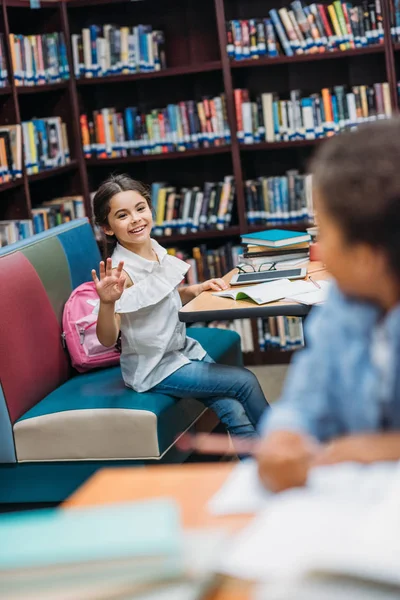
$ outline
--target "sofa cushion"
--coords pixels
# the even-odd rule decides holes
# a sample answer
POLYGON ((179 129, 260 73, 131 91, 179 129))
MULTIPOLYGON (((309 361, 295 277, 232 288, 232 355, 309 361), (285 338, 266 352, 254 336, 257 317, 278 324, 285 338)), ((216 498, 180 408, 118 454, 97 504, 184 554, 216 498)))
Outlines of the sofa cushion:
MULTIPOLYGON (((17 461, 86 460, 150 459, 162 457, 173 443, 177 434, 188 429, 201 415, 205 409, 202 403, 192 398, 179 400, 167 395, 153 392, 139 393, 125 387, 119 367, 76 376, 50 394, 20 418, 14 426, 17 461)), ((240 351, 240 338, 235 332, 215 329, 191 328, 187 333, 199 341, 215 361, 226 364, 238 365, 237 355, 240 351)))
POLYGON ((205 410, 201 403, 193 399, 178 400, 166 395, 152 392, 138 393, 124 385, 119 367, 84 374, 73 378, 50 394, 20 418, 14 427, 17 461, 82 460, 101 460, 151 458, 160 458, 173 442, 178 432, 186 430, 205 410))
POLYGON ((19 251, 0 257, 1 273, 3 283, 0 298, 1 329, 0 338, 0 378, 11 422, 13 423, 28 410, 67 379, 69 369, 67 357, 62 347, 59 324, 42 283, 33 266, 21 252, 19 251))

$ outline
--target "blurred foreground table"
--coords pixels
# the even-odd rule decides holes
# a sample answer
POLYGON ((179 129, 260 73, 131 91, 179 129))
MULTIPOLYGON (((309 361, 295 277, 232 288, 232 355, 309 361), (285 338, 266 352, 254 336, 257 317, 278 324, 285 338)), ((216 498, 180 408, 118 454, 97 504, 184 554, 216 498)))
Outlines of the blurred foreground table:
MULTIPOLYGON (((214 517, 207 511, 207 502, 219 489, 234 467, 235 463, 152 466, 139 468, 104 469, 99 471, 64 503, 64 508, 86 507, 121 502, 135 501, 168 496, 174 499, 181 508, 182 520, 184 528, 221 527, 233 532, 247 524, 250 520, 250 516, 230 516, 214 517)), ((219 590, 207 597, 207 600, 249 600, 252 586, 247 582, 226 578, 219 590)))

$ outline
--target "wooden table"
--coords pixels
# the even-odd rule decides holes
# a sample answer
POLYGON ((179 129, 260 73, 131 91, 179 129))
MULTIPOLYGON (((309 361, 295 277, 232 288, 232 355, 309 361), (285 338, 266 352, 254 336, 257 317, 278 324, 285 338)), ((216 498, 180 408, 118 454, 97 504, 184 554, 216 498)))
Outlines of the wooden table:
MULTIPOLYGON (((263 305, 258 305, 249 300, 240 300, 236 301, 228 298, 220 298, 212 295, 211 290, 203 293, 185 305, 179 312, 179 317, 181 321, 188 322, 222 320, 276 316, 303 316, 307 315, 311 307, 297 303, 288 301, 281 301, 273 302, 263 305)), ((321 262, 314 261, 308 263, 307 272, 307 276, 311 274, 315 281, 329 279, 329 274, 321 262)), ((228 284, 233 274, 238 271, 236 269, 224 276, 224 279, 228 284)))
MULTIPOLYGON (((234 467, 234 463, 214 463, 212 464, 176 465, 166 466, 150 466, 142 468, 130 468, 104 469, 99 471, 64 503, 62 507, 70 509, 121 502, 135 501, 168 496, 176 500, 181 510, 184 528, 223 527, 232 533, 249 522, 250 516, 232 516, 214 517, 207 510, 207 502, 220 487, 234 467)), ((211 595, 207 600, 246 600, 250 599, 251 585, 247 582, 226 578, 219 590, 211 595)))

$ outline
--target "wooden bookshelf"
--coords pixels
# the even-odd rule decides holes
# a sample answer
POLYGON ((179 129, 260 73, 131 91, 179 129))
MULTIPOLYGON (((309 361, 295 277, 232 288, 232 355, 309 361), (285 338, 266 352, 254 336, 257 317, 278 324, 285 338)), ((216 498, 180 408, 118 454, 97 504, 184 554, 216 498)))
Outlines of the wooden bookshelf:
POLYGON ((17 94, 39 94, 57 91, 60 90, 66 90, 69 84, 67 80, 62 82, 30 86, 16 86, 17 94))
MULTIPOLYGON (((315 148, 323 140, 298 140, 290 142, 239 144, 237 139, 233 89, 247 88, 254 95, 264 91, 282 93, 301 88, 311 93, 337 85, 360 85, 388 81, 393 107, 398 110, 397 82, 400 78, 400 43, 393 43, 390 34, 390 0, 381 1, 385 34, 384 44, 344 51, 232 61, 226 51, 226 22, 230 20, 267 17, 269 9, 288 5, 282 0, 179 0, 144 0, 137 2, 126 0, 79 0, 41 1, 41 9, 31 10, 29 0, 1 0, 0 31, 4 36, 10 83, 0 90, 0 124, 20 123, 35 117, 60 116, 67 125, 71 163, 65 166, 28 176, 25 170, 21 179, 0 185, 1 198, 0 219, 32 218, 31 209, 56 196, 79 194, 84 196, 86 213, 91 218, 90 194, 110 173, 125 172, 146 182, 163 181, 179 186, 201 185, 206 181, 217 181, 230 174, 235 178, 236 198, 230 227, 223 231, 209 231, 161 237, 160 241, 167 245, 207 243, 214 245, 238 241, 241 234, 266 228, 247 224, 244 182, 259 176, 280 176, 290 169, 303 169, 315 148), (145 109, 196 98, 225 92, 231 137, 229 145, 162 154, 100 159, 84 157, 80 135, 80 115, 107 106, 123 107, 137 105, 145 109), (165 32, 167 69, 155 72, 75 79, 72 58, 71 35, 92 23, 102 24, 111 22, 120 25, 149 23, 165 32), (70 81, 36 86, 15 86, 11 65, 10 33, 41 34, 60 30, 65 36, 70 73, 70 81)), ((293 229, 303 229, 307 224, 284 225, 293 229)), ((263 362, 262 353, 255 351, 256 362, 263 362)), ((279 357, 288 357, 291 352, 280 352, 279 357)))

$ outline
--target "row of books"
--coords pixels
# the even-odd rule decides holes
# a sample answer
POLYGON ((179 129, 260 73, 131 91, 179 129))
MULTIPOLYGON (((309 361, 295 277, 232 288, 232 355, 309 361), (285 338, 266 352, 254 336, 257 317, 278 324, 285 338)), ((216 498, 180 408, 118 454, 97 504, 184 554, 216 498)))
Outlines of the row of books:
POLYGON ((286 316, 279 316, 275 317, 269 317, 265 319, 257 318, 258 343, 260 350, 265 351, 269 349, 292 350, 304 346, 304 339, 302 319, 300 317, 286 316))
POLYGON ((183 234, 213 229, 222 230, 230 226, 233 205, 235 197, 235 188, 233 176, 227 174, 221 182, 205 182, 203 186, 183 187, 179 189, 164 182, 156 182, 152 184, 151 191, 152 202, 156 216, 153 232, 156 236, 164 235, 183 234))
POLYGON ((313 3, 307 6, 299 0, 293 0, 288 8, 273 9, 269 11, 269 18, 242 20, 232 20, 227 23, 227 52, 231 59, 238 60, 267 56, 271 58, 281 55, 292 56, 298 54, 323 52, 335 50, 344 50, 384 43, 384 32, 380 0, 364 2, 362 7, 338 0, 329 5, 313 3))
POLYGON ((22 146, 21 125, 5 125, 0 127, 0 184, 9 182, 18 178, 22 177, 22 146))
POLYGON ((32 86, 60 82, 69 78, 69 66, 65 41, 63 32, 55 32, 46 34, 25 36, 17 34, 9 34, 12 63, 15 82, 17 86, 32 86))
POLYGON ((70 156, 66 124, 62 121, 60 117, 49 117, 40 119, 33 119, 29 121, 22 122, 23 141, 25 166, 28 175, 37 173, 41 171, 65 165, 70 162, 70 156))
POLYGON ((82 196, 78 195, 76 196, 68 196, 56 198, 45 202, 40 206, 32 209, 33 227, 35 233, 40 233, 58 225, 68 222, 74 219, 85 217, 84 201, 82 196))
POLYGON ((29 237, 33 235, 33 225, 31 220, 0 220, 0 248, 16 242, 29 237))
MULTIPOLYGON (((254 352, 254 342, 252 333, 251 320, 249 319, 238 319, 231 321, 213 321, 206 324, 208 328, 215 328, 234 331, 239 334, 240 338, 241 345, 241 349, 244 354, 251 352, 254 352)), ((190 329, 188 329, 188 334, 190 337, 190 329)))
POLYGON ((285 176, 277 177, 259 177, 255 179, 245 181, 245 200, 247 221, 249 225, 255 225, 304 222, 314 222, 314 212, 312 192, 312 174, 301 174, 296 170, 288 170, 285 176))
POLYGON ((322 89, 320 93, 303 96, 300 90, 291 90, 288 98, 282 98, 278 93, 264 93, 251 100, 248 89, 235 89, 234 93, 237 124, 237 136, 240 143, 251 144, 265 141, 273 142, 323 138, 356 126, 361 123, 391 116, 392 112, 389 84, 386 82, 349 87, 342 85, 322 89))
POLYGON ((165 41, 164 31, 153 30, 151 25, 144 25, 120 27, 110 24, 106 24, 102 26, 92 25, 82 29, 81 33, 72 35, 71 39, 73 55, 74 71, 76 78, 85 77, 89 78, 109 75, 159 71, 166 68, 165 41))
POLYGON ((171 104, 164 108, 143 112, 137 107, 129 107, 120 112, 112 107, 94 111, 92 115, 81 114, 80 121, 82 139, 85 157, 107 158, 134 155, 167 153, 202 147, 218 146, 230 143, 230 132, 228 124, 225 94, 211 98, 205 98, 197 102, 192 100, 171 104))
POLYGON ((217 248, 209 249, 205 243, 195 247, 193 247, 190 251, 177 248, 168 248, 168 253, 177 257, 191 265, 191 268, 186 275, 186 283, 190 285, 204 281, 211 278, 217 278, 223 276, 241 262, 240 256, 243 254, 243 248, 239 245, 234 245, 230 242, 228 242, 217 248))
POLYGON ((0 32, 0 87, 6 87, 9 83, 7 60, 5 49, 4 38, 4 34, 0 32))
POLYGON ((400 42, 400 0, 392 0, 389 4, 390 13, 391 33, 392 40, 395 42, 400 42))

